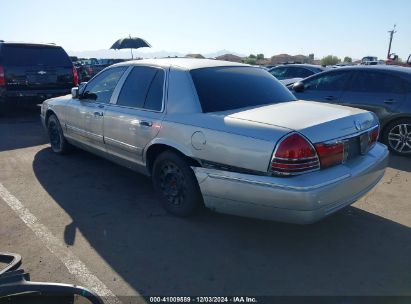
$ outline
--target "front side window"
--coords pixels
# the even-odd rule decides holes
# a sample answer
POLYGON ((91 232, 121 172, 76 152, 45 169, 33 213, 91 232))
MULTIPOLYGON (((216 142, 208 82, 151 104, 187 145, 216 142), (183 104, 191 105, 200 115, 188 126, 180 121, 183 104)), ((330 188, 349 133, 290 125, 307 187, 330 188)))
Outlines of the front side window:
POLYGON ((290 91, 266 71, 260 68, 236 66, 234 67, 218 67, 195 69, 190 72, 198 95, 203 112, 214 112, 266 105, 296 100, 290 91))
POLYGON ((126 66, 122 66, 109 69, 101 73, 91 80, 86 86, 82 95, 82 99, 102 103, 109 103, 113 92, 118 82, 123 74, 127 68, 126 66))
POLYGON ((136 108, 153 110, 156 111, 161 111, 163 96, 164 70, 157 68, 140 66, 142 67, 134 67, 127 78, 123 86, 117 101, 118 106, 119 105, 136 108))
POLYGON ((351 71, 339 71, 337 72, 332 72, 323 74, 304 81, 305 86, 305 90, 322 91, 336 91, 343 90, 347 83, 350 77, 351 71))

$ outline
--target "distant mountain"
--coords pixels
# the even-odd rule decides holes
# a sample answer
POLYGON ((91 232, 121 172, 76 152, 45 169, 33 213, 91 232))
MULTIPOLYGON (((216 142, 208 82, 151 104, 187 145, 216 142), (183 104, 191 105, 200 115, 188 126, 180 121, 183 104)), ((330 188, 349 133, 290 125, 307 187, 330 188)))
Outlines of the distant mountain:
MULTIPOLYGON (((76 56, 80 58, 111 58, 130 59, 131 55, 130 50, 117 50, 104 49, 100 50, 80 51, 68 51, 69 56, 76 56)), ((133 50, 134 58, 152 58, 175 57, 183 57, 187 54, 179 52, 173 52, 161 50, 162 51, 152 51, 154 52, 147 51, 133 50)), ((245 56, 240 54, 226 50, 222 50, 211 53, 201 54, 207 58, 214 58, 226 54, 233 54, 241 57, 245 56)))

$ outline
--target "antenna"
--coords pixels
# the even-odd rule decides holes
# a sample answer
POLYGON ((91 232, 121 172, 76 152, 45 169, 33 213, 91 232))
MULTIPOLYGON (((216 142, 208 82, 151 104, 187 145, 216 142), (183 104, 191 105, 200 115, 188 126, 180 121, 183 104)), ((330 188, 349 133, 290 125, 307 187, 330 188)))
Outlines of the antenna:
POLYGON ((394 34, 397 32, 396 29, 396 24, 394 24, 394 26, 392 30, 388 31, 388 32, 390 35, 389 47, 388 50, 387 59, 390 59, 391 51, 392 42, 394 34))

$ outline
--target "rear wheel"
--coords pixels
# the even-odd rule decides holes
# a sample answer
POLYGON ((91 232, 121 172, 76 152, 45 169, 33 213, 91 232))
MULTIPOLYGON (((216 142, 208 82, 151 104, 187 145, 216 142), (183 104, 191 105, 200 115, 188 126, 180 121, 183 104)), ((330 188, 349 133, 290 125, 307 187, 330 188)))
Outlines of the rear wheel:
POLYGON ((70 145, 65 138, 60 124, 58 118, 53 114, 48 118, 47 127, 48 133, 52 150, 54 153, 61 154, 67 153, 69 151, 70 145))
POLYGON ((154 163, 152 175, 153 186, 160 197, 163 207, 170 213, 174 215, 183 217, 192 214, 196 209, 202 205, 202 197, 197 180, 193 171, 182 156, 170 151, 167 151, 160 154, 157 158, 154 163))
POLYGON ((385 129, 383 136, 383 141, 393 153, 404 156, 411 156, 411 119, 406 118, 404 119, 400 119, 390 123, 385 129))

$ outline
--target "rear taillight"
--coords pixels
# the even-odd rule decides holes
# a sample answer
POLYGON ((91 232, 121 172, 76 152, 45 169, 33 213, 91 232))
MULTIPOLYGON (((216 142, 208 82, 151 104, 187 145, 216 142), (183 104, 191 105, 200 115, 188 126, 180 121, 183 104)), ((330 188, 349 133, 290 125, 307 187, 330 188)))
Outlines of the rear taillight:
POLYGON ((344 159, 344 143, 342 142, 331 143, 321 143, 315 144, 315 147, 320 160, 321 168, 326 168, 334 165, 341 164, 343 163, 344 159))
POLYGON ((316 151, 311 143, 304 137, 298 133, 291 133, 291 134, 282 139, 276 148, 273 155, 270 169, 271 173, 282 175, 294 175, 316 170, 320 168, 319 160, 316 151))
POLYGON ((375 145, 375 144, 378 140, 379 136, 379 126, 376 127, 372 130, 369 132, 369 144, 371 147, 375 145))
POLYGON ((78 73, 75 67, 73 65, 72 71, 73 69, 73 80, 74 86, 78 86, 79 82, 78 73))
POLYGON ((4 69, 1 65, 0 67, 0 86, 5 86, 6 83, 5 78, 5 74, 4 69))

